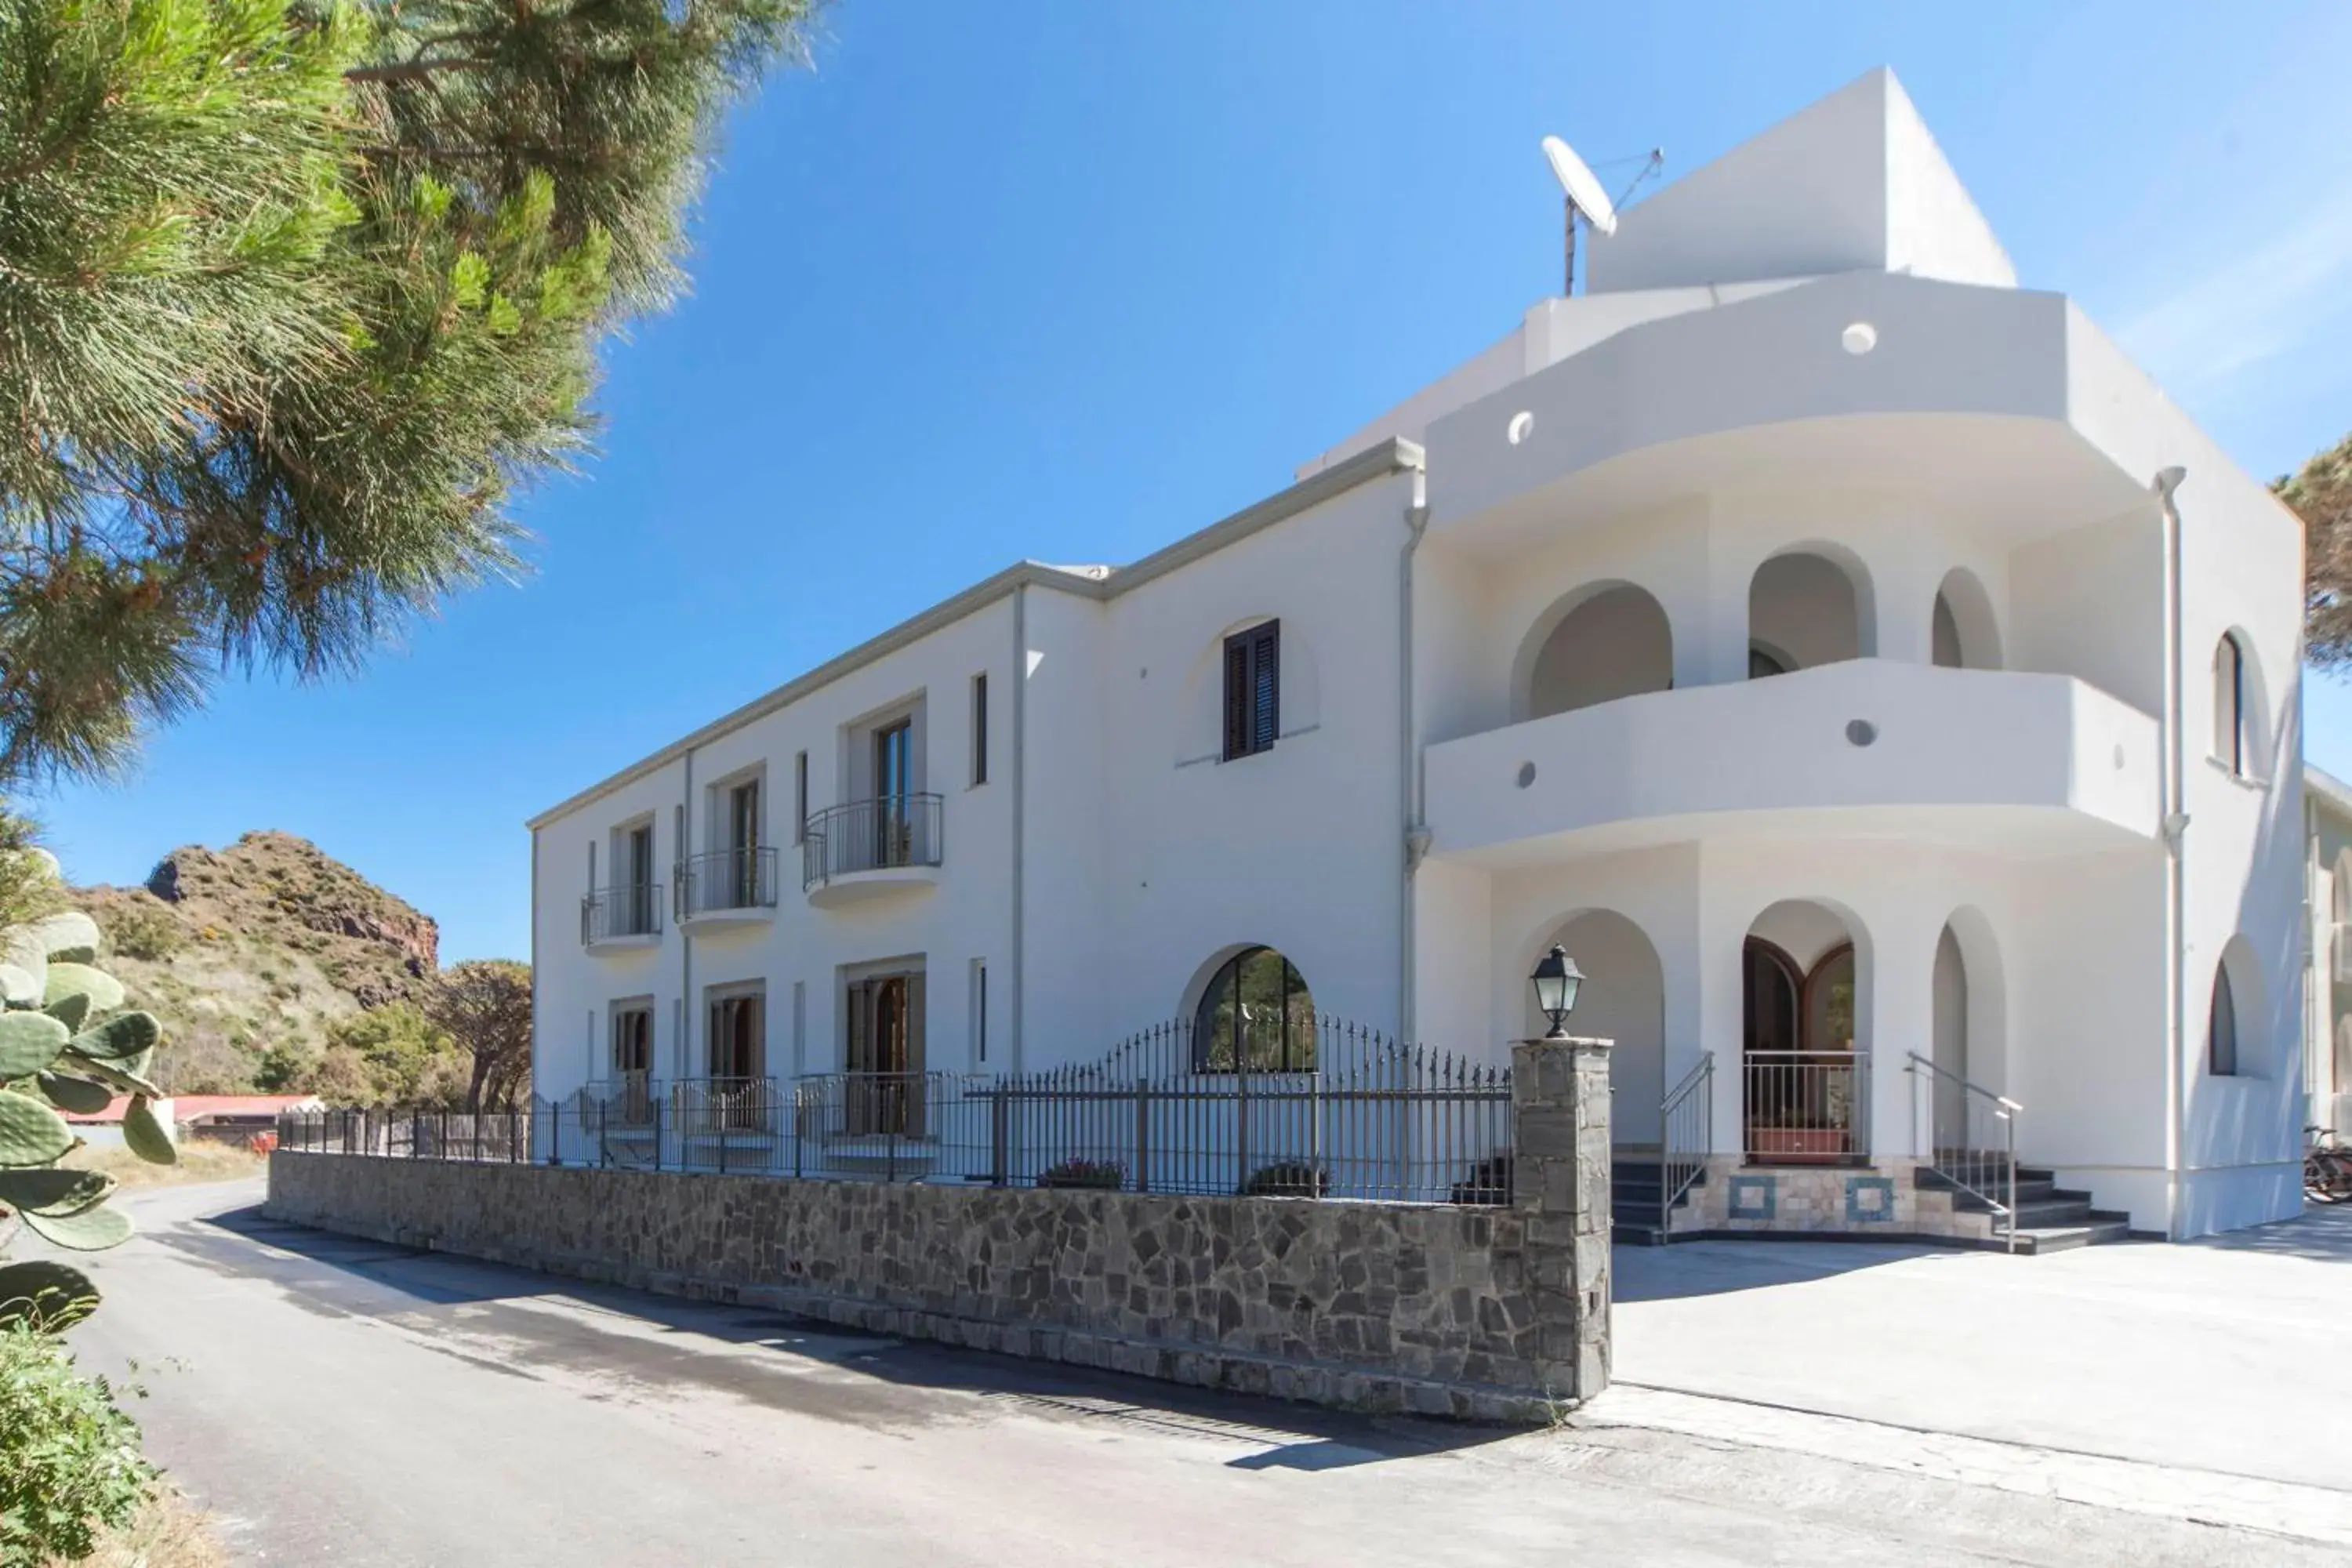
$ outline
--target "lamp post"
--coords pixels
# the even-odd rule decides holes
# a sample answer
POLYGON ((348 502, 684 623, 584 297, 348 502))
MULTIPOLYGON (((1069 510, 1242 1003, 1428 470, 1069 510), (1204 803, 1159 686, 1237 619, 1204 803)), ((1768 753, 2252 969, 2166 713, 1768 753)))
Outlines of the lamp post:
POLYGON ((1545 1016, 1549 1026, 1545 1039, 1567 1039, 1566 1018, 1572 1009, 1584 977, 1560 944, 1554 944, 1530 974, 1539 1011, 1545 1016))

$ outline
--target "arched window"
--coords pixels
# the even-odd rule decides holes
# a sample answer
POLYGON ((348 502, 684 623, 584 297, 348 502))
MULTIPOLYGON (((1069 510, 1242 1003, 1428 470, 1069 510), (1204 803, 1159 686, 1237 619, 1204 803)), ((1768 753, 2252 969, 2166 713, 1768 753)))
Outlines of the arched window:
POLYGON ((2225 635, 2217 645, 2213 663, 2214 727, 2213 756, 2234 774, 2244 777, 2250 771, 2245 658, 2235 635, 2225 635))
POLYGON ((2216 1076, 2234 1076, 2239 1071, 2239 1053, 2237 1007, 2227 961, 2217 967, 2209 1016, 2208 1058, 2209 1070, 2216 1076))
POLYGON ((1259 946, 1244 950, 1220 966, 1203 991, 1196 1014, 1193 1054, 1195 1071, 1231 1072, 1244 1065, 1249 1071, 1313 1071, 1316 1067, 1316 1023, 1312 995, 1297 968, 1274 949, 1259 946))

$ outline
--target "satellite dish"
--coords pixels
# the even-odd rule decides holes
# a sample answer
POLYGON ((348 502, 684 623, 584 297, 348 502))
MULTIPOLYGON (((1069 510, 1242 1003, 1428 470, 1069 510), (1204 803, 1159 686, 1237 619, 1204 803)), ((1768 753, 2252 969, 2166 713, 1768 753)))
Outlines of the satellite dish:
POLYGON ((1558 136, 1545 136, 1540 145, 1570 205, 1583 215, 1590 226, 1603 235, 1613 235, 1617 223, 1615 206, 1587 164, 1558 136))

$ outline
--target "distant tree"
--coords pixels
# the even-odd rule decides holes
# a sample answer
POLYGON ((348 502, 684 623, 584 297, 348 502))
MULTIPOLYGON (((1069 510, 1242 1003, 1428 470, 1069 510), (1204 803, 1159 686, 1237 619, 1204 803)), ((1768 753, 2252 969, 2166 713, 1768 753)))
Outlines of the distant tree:
POLYGON ((276 667, 307 679, 353 666, 382 638, 456 589, 516 567, 510 496, 584 448, 599 342, 678 292, 683 227, 726 109, 778 61, 799 56, 807 0, 0 0, 0 785, 30 775, 102 773, 131 756, 142 728, 189 710, 221 667, 276 667))
POLYGON ((426 1015, 471 1057, 465 1107, 470 1111, 509 1111, 528 1090, 531 1059, 532 1016, 531 971, 528 964, 503 960, 461 962, 442 972, 425 1004, 426 1015))
POLYGON ((2316 668, 2338 673, 2352 669, 2352 437, 2311 458, 2297 474, 2279 480, 2274 488, 2281 500, 2297 514, 2305 525, 2306 561, 2306 658, 2316 668))

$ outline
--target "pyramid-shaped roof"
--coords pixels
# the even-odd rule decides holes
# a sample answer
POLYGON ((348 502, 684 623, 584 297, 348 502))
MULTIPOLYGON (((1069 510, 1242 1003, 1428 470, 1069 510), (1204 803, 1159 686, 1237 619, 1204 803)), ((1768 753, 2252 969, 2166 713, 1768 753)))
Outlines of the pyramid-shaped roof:
POLYGON ((1623 214, 1616 235, 1592 237, 1588 287, 1594 293, 1762 280, 1857 270, 1899 271, 1944 280, 2004 287, 2017 283, 2012 264, 1892 72, 1880 67, 1667 187, 1623 214))

